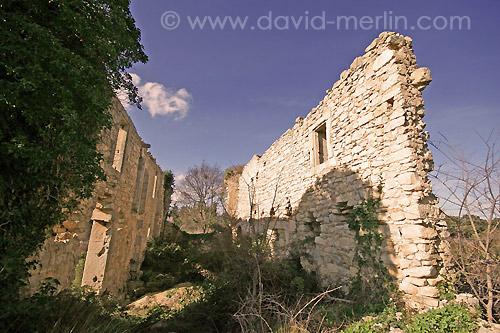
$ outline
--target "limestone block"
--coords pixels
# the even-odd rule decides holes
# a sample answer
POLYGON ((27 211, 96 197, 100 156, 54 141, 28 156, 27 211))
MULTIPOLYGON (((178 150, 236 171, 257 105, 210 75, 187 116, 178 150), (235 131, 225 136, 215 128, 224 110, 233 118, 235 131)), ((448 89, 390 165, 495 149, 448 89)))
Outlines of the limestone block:
POLYGON ((386 190, 392 189, 398 186, 396 179, 392 178, 387 178, 389 179, 385 179, 384 184, 384 190, 388 191, 386 190))
POLYGON ((112 218, 112 214, 108 214, 98 209, 95 209, 92 214, 92 215, 91 219, 97 221, 110 222, 112 218))
POLYGON ((382 66, 386 65, 394 56, 394 51, 387 49, 379 55, 376 59, 373 64, 373 70, 375 71, 379 70, 382 66))
POLYGON ((405 148, 401 150, 399 150, 391 154, 388 161, 386 162, 390 162, 403 161, 414 154, 414 153, 413 149, 409 148, 405 148))
POLYGON ((410 225, 405 225, 401 228, 401 232, 404 238, 409 239, 421 238, 422 239, 432 239, 436 237, 437 233, 434 229, 422 226, 421 225, 409 224, 410 225))
POLYGON ((338 266, 331 263, 327 263, 329 264, 326 264, 325 271, 330 274, 333 275, 337 274, 338 272, 338 266))
POLYGON ((439 290, 435 287, 430 286, 426 287, 420 287, 418 290, 418 294, 422 296, 433 297, 431 298, 439 297, 439 290))
POLYGON ((388 79, 384 80, 384 81, 380 87, 380 88, 382 91, 386 91, 392 87, 395 86, 403 80, 404 76, 402 76, 398 74, 392 74, 388 79))
POLYGON ((406 269, 404 273, 411 277, 423 278, 428 277, 435 277, 437 273, 437 270, 435 266, 423 266, 419 267, 411 267, 407 269, 406 269))
MULTIPOLYGON (((413 220, 420 219, 421 215, 419 207, 421 206, 415 204, 404 208, 403 211, 405 215, 406 219, 413 220)), ((413 185, 402 185, 403 189, 406 190, 409 188, 413 189, 413 185)))
POLYGON ((404 242, 401 248, 401 252, 405 254, 406 255, 415 254, 418 250, 416 244, 412 243, 404 242))
POLYGON ((372 50, 375 49, 379 42, 379 38, 377 38, 373 40, 369 46, 365 48, 365 53, 367 53, 372 50))
POLYGON ((456 295, 456 301, 459 303, 463 303, 474 306, 479 306, 479 301, 474 295, 467 293, 463 293, 456 295))
POLYGON ((416 278, 412 277, 408 277, 404 280, 406 280, 411 283, 417 286, 422 287, 426 285, 427 283, 425 279, 416 278))
POLYGON ((404 37, 404 38, 406 42, 407 47, 410 48, 412 47, 412 43, 413 41, 411 37, 407 36, 404 37))
POLYGON ((67 220, 62 223, 65 228, 69 231, 74 232, 78 232, 80 229, 78 225, 78 221, 67 220))
POLYGON ((319 245, 326 245, 326 240, 318 236, 319 237, 315 237, 315 243, 319 245))
POLYGON ((417 246, 419 250, 419 251, 426 252, 431 250, 432 248, 433 247, 429 244, 417 244, 417 246))
POLYGON ((418 293, 419 289, 419 288, 406 279, 403 279, 400 284, 400 289, 405 292, 412 295, 416 295, 418 293))
POLYGON ((392 120, 384 126, 384 130, 386 133, 386 134, 391 131, 404 125, 405 123, 405 117, 403 116, 401 117, 399 117, 392 120))
POLYGON ((409 198, 405 197, 399 197, 397 201, 399 205, 403 207, 407 207, 411 205, 411 202, 409 198))
POLYGON ((411 261, 409 260, 400 258, 399 261, 399 268, 403 270, 409 268, 411 265, 411 261))
POLYGON ((415 258, 418 260, 427 260, 427 261, 433 258, 433 256, 431 252, 429 251, 419 251, 415 254, 415 258))
POLYGON ((387 38, 387 41, 392 47, 399 48, 403 47, 405 43, 405 39, 403 36, 399 35, 391 35, 391 36, 387 38))
POLYGON ((401 221, 405 219, 405 215, 404 212, 400 211, 393 211, 391 212, 390 213, 390 219, 393 221, 401 221))
POLYGON ((436 259, 433 259, 429 260, 421 260, 420 263, 425 266, 436 265, 437 265, 437 261, 436 259))
POLYGON ((416 186, 420 185, 421 180, 420 179, 416 174, 415 172, 409 172, 401 174, 397 177, 397 179, 398 183, 402 185, 414 185, 416 186))
POLYGON ((427 85, 432 81, 430 69, 425 67, 423 67, 414 71, 411 76, 412 83, 417 89, 421 91, 424 90, 427 85))
POLYGON ((439 307, 440 303, 439 299, 431 297, 427 297, 421 296, 423 297, 419 297, 419 302, 423 305, 428 308, 435 308, 439 307))
POLYGON ((53 231, 58 234, 61 233, 63 233, 67 231, 67 229, 60 226, 57 226, 53 228, 53 231))

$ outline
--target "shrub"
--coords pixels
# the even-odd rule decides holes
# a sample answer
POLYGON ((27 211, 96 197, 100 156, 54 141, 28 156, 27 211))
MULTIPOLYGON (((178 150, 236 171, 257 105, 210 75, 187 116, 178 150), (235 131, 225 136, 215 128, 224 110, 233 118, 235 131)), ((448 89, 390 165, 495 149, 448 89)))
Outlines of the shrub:
MULTIPOLYGON (((197 283, 203 290, 203 297, 175 313, 169 312, 167 316, 152 316, 143 321, 142 326, 150 325, 156 320, 162 320, 166 328, 175 331, 233 331, 238 329, 238 324, 233 316, 239 309, 243 300, 261 295, 274 296, 285 305, 296 306, 298 301, 304 293, 312 293, 318 290, 315 277, 302 269, 298 255, 287 258, 273 258, 269 255, 268 248, 248 237, 233 238, 230 229, 221 227, 217 233, 198 235, 187 234, 175 226, 171 226, 163 239, 154 239, 148 245, 142 269, 145 273, 143 279, 152 279, 150 272, 175 275, 175 283, 186 282, 197 283)), ((276 319, 273 313, 262 313, 270 320, 276 319)))
POLYGON ((440 332, 444 333, 449 332, 461 333, 474 332, 478 330, 477 318, 466 306, 454 303, 452 303, 442 308, 436 309, 432 309, 423 314, 417 314, 408 328, 408 332, 415 333, 440 332))
POLYGON ((406 325, 408 320, 407 316, 402 313, 403 312, 398 312, 398 307, 394 304, 393 304, 386 307, 381 313, 374 317, 366 317, 362 320, 354 323, 348 326, 344 331, 348 333, 381 332, 388 332, 390 328, 394 328, 407 329, 406 325))
POLYGON ((66 291, 57 295, 51 294, 55 290, 50 284, 46 284, 43 292, 26 299, 17 301, 15 305, 18 310, 17 315, 10 313, 10 317, 0 325, 1 332, 72 332, 77 333, 82 332, 130 332, 135 328, 121 314, 121 308, 111 299, 93 294, 85 291, 66 291))

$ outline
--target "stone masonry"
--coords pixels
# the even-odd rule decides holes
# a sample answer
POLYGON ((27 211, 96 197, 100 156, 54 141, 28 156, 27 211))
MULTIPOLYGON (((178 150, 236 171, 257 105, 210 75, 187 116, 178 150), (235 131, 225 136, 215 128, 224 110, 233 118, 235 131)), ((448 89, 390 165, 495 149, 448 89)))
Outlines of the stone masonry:
POLYGON ((344 283, 356 273, 354 259, 355 243, 354 234, 348 227, 343 216, 337 214, 339 205, 354 206, 369 195, 377 195, 377 186, 382 185, 380 221, 380 230, 385 236, 383 259, 392 275, 396 278, 409 304, 416 307, 434 307, 439 305, 437 285, 440 271, 445 269, 443 262, 445 252, 437 234, 447 227, 441 219, 436 197, 432 193, 427 174, 433 167, 432 155, 427 146, 428 132, 423 131, 425 124, 422 120, 425 112, 422 91, 432 80, 428 68, 418 68, 412 48, 412 39, 392 32, 383 32, 365 49, 365 54, 357 58, 327 93, 324 99, 305 118, 299 117, 293 127, 285 132, 262 156, 255 155, 244 168, 239 179, 238 188, 230 191, 232 210, 238 218, 262 220, 273 216, 285 224, 287 220, 296 225, 293 238, 305 244, 303 250, 310 255, 302 257, 302 263, 306 269, 316 271, 324 285, 344 283))
POLYGON ((47 277, 59 280, 61 289, 69 288, 75 280, 75 269, 81 258, 85 258, 82 280, 82 285, 90 287, 99 293, 107 292, 117 294, 125 288, 126 282, 140 269, 148 237, 160 235, 163 218, 163 172, 148 150, 149 145, 144 143, 138 134, 131 120, 118 100, 114 98, 110 110, 112 117, 112 128, 103 133, 98 149, 103 155, 103 166, 108 180, 100 182, 96 185, 94 197, 80 204, 80 211, 73 214, 61 225, 53 229, 55 236, 48 237, 38 258, 40 264, 32 271, 29 286, 33 293, 47 277))

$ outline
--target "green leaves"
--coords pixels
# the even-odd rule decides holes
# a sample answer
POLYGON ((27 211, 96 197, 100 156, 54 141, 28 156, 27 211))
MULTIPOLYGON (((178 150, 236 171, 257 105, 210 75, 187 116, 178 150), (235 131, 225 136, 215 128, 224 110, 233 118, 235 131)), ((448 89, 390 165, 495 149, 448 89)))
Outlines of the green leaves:
POLYGON ((100 164, 102 155, 95 150, 102 131, 110 126, 108 109, 115 89, 123 89, 128 92, 131 103, 139 104, 137 92, 129 76, 122 74, 135 62, 145 62, 147 58, 140 43, 140 34, 130 13, 128 1, 116 0, 102 1, 67 0, 53 1, 4 0, 0 5, 0 16, 3 20, 0 29, 0 146, 0 261, 2 273, 0 277, 0 298, 12 299, 17 297, 18 288, 27 277, 28 267, 25 261, 44 241, 47 229, 63 221, 65 217, 62 211, 73 211, 80 199, 91 197, 94 183, 105 176, 100 164))
POLYGON ((346 215, 349 228, 355 232, 356 248, 354 258, 357 264, 358 271, 357 276, 353 279, 351 289, 351 295, 355 298, 361 298, 367 301, 372 300, 374 304, 382 303, 386 301, 393 286, 390 282, 390 277, 387 269, 381 259, 381 249, 383 241, 383 236, 379 231, 379 222, 378 214, 381 207, 380 199, 371 196, 362 200, 359 205, 352 207, 338 207, 346 215))
POLYGON ((408 328, 408 332, 415 333, 421 333, 438 332, 443 333, 448 332, 461 333, 476 332, 479 327, 476 322, 477 318, 466 306, 454 303, 453 303, 438 309, 432 309, 423 314, 417 314, 408 328))
POLYGON ((370 197, 366 199, 363 199, 360 204, 349 209, 347 213, 347 221, 349 228, 355 232, 355 237, 357 241, 357 247, 356 256, 359 266, 364 266, 368 261, 372 264, 376 264, 380 256, 380 249, 383 239, 382 235, 378 231, 379 220, 378 217, 378 210, 380 207, 380 200, 370 197))

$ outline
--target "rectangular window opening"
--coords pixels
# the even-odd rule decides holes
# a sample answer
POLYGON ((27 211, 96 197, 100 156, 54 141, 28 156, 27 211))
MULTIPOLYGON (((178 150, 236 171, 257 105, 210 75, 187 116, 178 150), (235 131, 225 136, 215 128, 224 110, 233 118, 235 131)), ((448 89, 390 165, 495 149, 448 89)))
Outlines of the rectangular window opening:
POLYGON ((317 127, 315 131, 315 149, 317 165, 321 164, 328 160, 327 139, 326 123, 324 123, 317 127))
POLYGON ((159 176, 155 175, 153 188, 152 197, 153 198, 155 198, 157 186, 158 177, 159 176))
POLYGON ((143 181, 142 190, 139 207, 139 214, 144 214, 145 210, 147 197, 149 182, 149 172, 146 167, 144 172, 144 176, 143 181))
POLYGON ((121 172, 124 158, 124 155, 127 137, 127 133, 126 126, 122 125, 119 129, 117 138, 115 152, 112 167, 119 172, 121 172))
POLYGON ((134 212, 138 212, 138 209, 140 201, 142 191, 143 181, 143 177, 145 166, 145 161, 143 157, 141 155, 138 162, 137 175, 134 194, 132 205, 132 211, 134 212))

